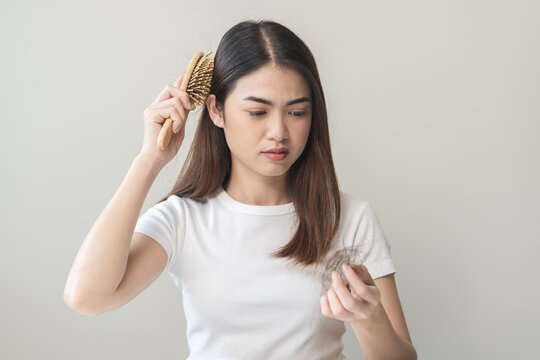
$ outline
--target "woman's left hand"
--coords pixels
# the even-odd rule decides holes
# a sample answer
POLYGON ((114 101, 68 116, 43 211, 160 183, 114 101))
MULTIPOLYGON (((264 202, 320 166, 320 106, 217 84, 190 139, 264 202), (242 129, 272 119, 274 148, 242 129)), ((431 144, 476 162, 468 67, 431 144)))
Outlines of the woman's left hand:
POLYGON ((380 300, 380 292, 370 274, 364 265, 357 265, 353 264, 350 268, 345 267, 343 270, 352 291, 349 291, 339 273, 335 271, 332 272, 332 284, 326 294, 320 298, 321 312, 324 316, 351 323, 358 323, 373 320, 378 312, 382 307, 380 300))

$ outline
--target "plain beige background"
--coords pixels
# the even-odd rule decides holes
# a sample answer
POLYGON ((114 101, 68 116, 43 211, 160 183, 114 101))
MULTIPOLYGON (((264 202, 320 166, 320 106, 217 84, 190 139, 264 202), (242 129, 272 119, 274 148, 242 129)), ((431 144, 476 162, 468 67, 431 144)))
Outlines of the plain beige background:
MULTIPOLYGON (((1 234, 0 359, 185 359, 188 354, 181 295, 166 273, 128 305, 92 318, 73 313, 63 302, 63 290, 74 256, 94 221, 116 191, 142 144, 144 110, 164 87, 178 77, 195 51, 215 51, 223 33, 239 21, 258 18, 275 20, 293 29, 308 45, 315 55, 327 100, 334 158, 341 189, 371 202, 392 245, 398 288, 411 335, 420 359, 530 359, 540 357, 537 342, 540 318, 538 308, 540 184, 540 3, 536 1, 276 1, 266 2, 244 1, 96 1, 2 1, 0 13, 1 169, 1 234)), ((149 193, 143 211, 170 189, 183 163, 195 128, 198 110, 188 119, 186 139, 180 153, 160 174, 149 193)), ((348 324, 343 349, 348 359, 361 358, 361 350, 348 324)))

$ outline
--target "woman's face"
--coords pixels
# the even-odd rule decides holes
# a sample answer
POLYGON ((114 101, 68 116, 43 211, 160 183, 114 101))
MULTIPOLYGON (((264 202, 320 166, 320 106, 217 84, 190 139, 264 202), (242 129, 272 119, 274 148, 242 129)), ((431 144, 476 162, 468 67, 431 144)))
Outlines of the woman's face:
POLYGON ((231 152, 232 168, 239 175, 260 175, 268 177, 278 177, 283 178, 287 171, 302 153, 306 145, 311 125, 312 115, 312 106, 309 87, 302 77, 294 70, 286 70, 278 68, 274 65, 268 65, 239 79, 234 88, 227 97, 224 104, 225 114, 225 123, 222 114, 215 107, 215 97, 212 93, 207 101, 211 118, 216 126, 223 128, 226 139, 231 152), (287 156, 283 159, 274 160, 266 156, 264 152, 273 148, 285 147, 289 150, 287 156))

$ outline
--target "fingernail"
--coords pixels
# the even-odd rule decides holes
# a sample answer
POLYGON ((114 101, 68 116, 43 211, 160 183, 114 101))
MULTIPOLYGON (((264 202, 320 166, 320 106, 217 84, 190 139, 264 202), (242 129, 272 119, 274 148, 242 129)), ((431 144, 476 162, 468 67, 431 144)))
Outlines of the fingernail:
POLYGON ((337 280, 337 273, 334 271, 332 271, 332 278, 333 280, 337 280))
POLYGON ((350 270, 350 267, 346 264, 342 264, 342 267, 344 271, 346 271, 350 270))

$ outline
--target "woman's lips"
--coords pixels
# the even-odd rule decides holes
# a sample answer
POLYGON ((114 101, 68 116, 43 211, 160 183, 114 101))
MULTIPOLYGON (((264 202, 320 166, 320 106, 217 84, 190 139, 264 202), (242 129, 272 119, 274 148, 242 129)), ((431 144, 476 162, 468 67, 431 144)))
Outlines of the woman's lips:
POLYGON ((263 152, 264 155, 270 159, 273 160, 277 161, 285 159, 288 154, 287 152, 277 153, 267 152, 263 152))

